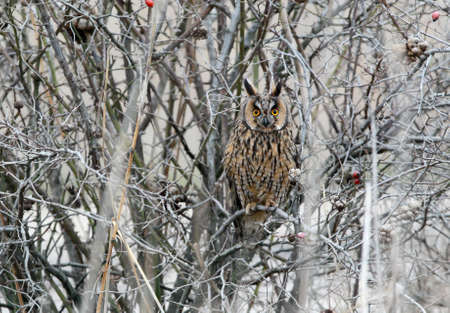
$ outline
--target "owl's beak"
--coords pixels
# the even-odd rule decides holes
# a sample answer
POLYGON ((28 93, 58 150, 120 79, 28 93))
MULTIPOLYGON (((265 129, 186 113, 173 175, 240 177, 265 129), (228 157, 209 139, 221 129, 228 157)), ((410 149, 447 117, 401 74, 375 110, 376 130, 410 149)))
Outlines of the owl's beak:
POLYGON ((262 125, 265 127, 267 127, 269 125, 269 121, 267 117, 265 116, 264 116, 261 121, 262 125))

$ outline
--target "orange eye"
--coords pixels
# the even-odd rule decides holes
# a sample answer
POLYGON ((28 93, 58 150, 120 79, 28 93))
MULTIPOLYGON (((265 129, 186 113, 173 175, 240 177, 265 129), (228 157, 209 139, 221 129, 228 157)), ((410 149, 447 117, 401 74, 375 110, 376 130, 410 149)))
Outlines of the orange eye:
POLYGON ((254 114, 252 115, 256 117, 259 116, 261 112, 260 111, 259 109, 254 109, 252 113, 254 114))
POLYGON ((279 114, 279 110, 277 109, 272 109, 271 113, 272 113, 273 116, 277 116, 279 114))

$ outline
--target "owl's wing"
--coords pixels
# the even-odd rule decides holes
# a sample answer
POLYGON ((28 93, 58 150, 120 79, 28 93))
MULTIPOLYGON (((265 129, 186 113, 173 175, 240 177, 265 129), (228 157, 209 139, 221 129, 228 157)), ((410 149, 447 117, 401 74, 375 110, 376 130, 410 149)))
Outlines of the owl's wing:
MULTIPOLYGON (((235 157, 233 152, 234 148, 233 141, 232 139, 225 150, 224 164, 224 168, 229 186, 231 202, 230 213, 233 214, 240 210, 244 207, 239 197, 238 188, 240 188, 236 182, 236 175, 238 175, 237 171, 238 171, 235 157)), ((237 217, 233 222, 235 226, 236 230, 236 238, 240 238, 242 235, 244 226, 241 217, 237 217)))

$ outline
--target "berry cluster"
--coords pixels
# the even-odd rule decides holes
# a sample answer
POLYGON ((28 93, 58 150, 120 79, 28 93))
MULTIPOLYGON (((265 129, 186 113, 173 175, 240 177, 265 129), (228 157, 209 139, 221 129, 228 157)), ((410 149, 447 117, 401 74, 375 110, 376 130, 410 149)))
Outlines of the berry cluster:
POLYGON ((360 173, 358 171, 354 171, 352 174, 353 182, 355 185, 359 185, 361 182, 360 177, 361 179, 360 173))

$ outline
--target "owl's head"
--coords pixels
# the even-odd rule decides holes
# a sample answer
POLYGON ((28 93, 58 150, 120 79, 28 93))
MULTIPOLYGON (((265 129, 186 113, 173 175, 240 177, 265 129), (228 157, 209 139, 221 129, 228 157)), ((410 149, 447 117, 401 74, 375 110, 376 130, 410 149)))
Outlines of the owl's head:
POLYGON ((281 83, 277 84, 270 94, 266 95, 260 95, 255 89, 249 81, 245 78, 244 83, 247 92, 250 97, 249 101, 243 106, 243 120, 246 126, 250 129, 265 132, 279 131, 286 127, 289 115, 287 107, 284 104, 279 97, 281 90, 281 83))

